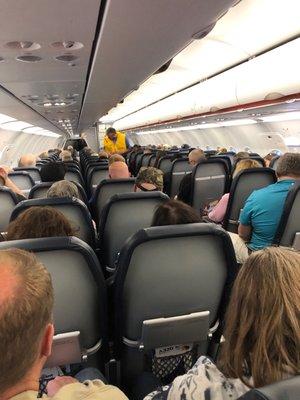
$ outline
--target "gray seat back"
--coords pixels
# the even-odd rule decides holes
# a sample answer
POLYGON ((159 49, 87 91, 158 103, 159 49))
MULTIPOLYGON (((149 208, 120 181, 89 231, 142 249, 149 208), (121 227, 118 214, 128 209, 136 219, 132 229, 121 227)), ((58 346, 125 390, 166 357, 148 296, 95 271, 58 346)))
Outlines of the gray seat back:
POLYGON ((63 213, 70 222, 75 231, 76 236, 92 246, 96 245, 95 244, 95 233, 92 222, 91 216, 86 206, 83 202, 78 199, 74 198, 42 198, 40 199, 35 199, 27 200, 23 201, 17 205, 13 211, 11 216, 11 220, 16 219, 18 215, 27 209, 31 207, 38 206, 49 206, 54 208, 63 213))
POLYGON ((161 192, 155 192, 124 193, 112 196, 104 208, 100 216, 99 224, 100 258, 101 264, 110 270, 114 270, 116 261, 119 253, 126 240, 140 229, 151 225, 154 212, 156 207, 163 202, 167 201, 169 197, 161 192))
POLYGON ((77 238, 73 237, 60 237, 58 238, 48 238, 19 240, 0 243, 0 250, 10 248, 19 248, 34 252, 50 273, 52 278, 55 298, 54 311, 54 320, 56 333, 62 333, 75 331, 79 330, 81 334, 82 348, 89 349, 95 346, 99 347, 99 342, 105 339, 107 326, 106 301, 106 287, 104 278, 97 257, 93 251, 88 245, 77 238))
MULTIPOLYGON (((47 197, 47 193, 50 187, 52 186, 53 182, 44 182, 36 184, 31 190, 30 190, 28 198, 30 199, 45 198, 47 197)), ((80 200, 87 204, 87 198, 84 190, 82 186, 78 183, 73 181, 73 183, 77 186, 80 200)))
POLYGON ((239 216, 245 202, 251 193, 255 190, 260 189, 276 182, 276 176, 274 170, 267 168, 254 168, 250 169, 246 169, 242 171, 234 178, 230 191, 229 199, 225 216, 224 218, 223 227, 227 230, 231 232, 237 233, 238 227, 239 216))
MULTIPOLYGON (((223 318, 229 293, 225 288, 230 287, 237 272, 236 262, 231 240, 228 234, 221 228, 213 224, 198 224, 192 224, 155 227, 148 228, 140 231, 130 238, 122 249, 118 262, 115 283, 115 319, 118 355, 126 365, 126 375, 137 374, 141 373, 143 353, 139 351, 142 335, 143 321, 160 318, 176 317, 209 310, 209 326, 213 326, 218 320, 223 318), (131 366, 131 355, 135 354, 140 361, 131 366)), ((172 345, 187 344, 183 341, 172 345)))
POLYGON ((141 166, 143 167, 147 167, 150 159, 153 154, 151 153, 149 154, 144 154, 141 161, 141 166))
POLYGON ((291 247, 295 246, 296 250, 300 251, 300 185, 300 180, 291 187, 287 196, 284 207, 283 212, 278 228, 277 232, 274 239, 274 244, 284 246, 291 247))
POLYGON ((173 161, 171 171, 170 193, 170 197, 173 198, 178 194, 178 192, 181 181, 186 174, 191 172, 192 168, 188 161, 188 157, 183 159, 178 159, 173 161))
POLYGON ((14 193, 9 189, 5 187, 0 187, 0 232, 5 232, 7 229, 10 219, 11 214, 15 207, 18 202, 18 201, 14 193))
POLYGON ((133 192, 134 184, 136 179, 105 179, 98 185, 95 191, 93 199, 93 204, 92 204, 95 221, 99 221, 99 217, 103 208, 108 201, 113 195, 117 194, 133 192))
POLYGON ((16 167, 18 168, 14 168, 14 171, 21 171, 28 172, 29 174, 32 178, 34 182, 40 182, 41 180, 40 172, 38 168, 34 167, 30 167, 26 168, 16 167))
POLYGON ((20 171, 15 171, 17 172, 12 172, 8 174, 9 179, 23 192, 24 196, 28 197, 30 190, 34 185, 35 183, 28 172, 20 171))
POLYGON ((221 198, 225 192, 227 186, 228 178, 228 172, 226 163, 222 160, 211 160, 209 159, 200 161, 193 169, 192 186, 192 205, 196 210, 201 212, 207 205, 213 201, 217 200, 221 198))
POLYGON ((172 161, 170 157, 168 156, 164 157, 163 157, 159 160, 157 168, 161 170, 164 174, 171 172, 172 165, 172 161))
POLYGON ((79 172, 73 171, 67 170, 69 171, 66 171, 64 178, 66 180, 75 182, 81 185, 83 184, 83 182, 81 176, 79 172))
POLYGON ((237 400, 299 400, 300 388, 300 375, 275 383, 258 389, 253 389, 249 391, 237 400))
POLYGON ((93 192, 95 191, 97 186, 104 180, 109 178, 108 172, 108 168, 104 167, 102 168, 96 168, 91 171, 89 181, 89 186, 91 193, 95 193, 93 192))
POLYGON ((150 158, 149 156, 148 165, 150 167, 154 167, 156 160, 156 156, 154 153, 150 158))

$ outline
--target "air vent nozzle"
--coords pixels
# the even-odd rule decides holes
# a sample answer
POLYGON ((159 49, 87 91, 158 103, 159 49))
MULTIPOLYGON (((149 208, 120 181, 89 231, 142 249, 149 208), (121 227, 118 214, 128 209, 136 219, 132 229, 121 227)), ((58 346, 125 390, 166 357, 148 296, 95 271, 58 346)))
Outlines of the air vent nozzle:
POLYGON ((42 60, 42 57, 31 55, 21 55, 23 56, 19 56, 15 59, 22 62, 32 63, 37 62, 38 62, 42 60))
POLYGON ((30 41, 13 41, 5 43, 5 47, 6 47, 10 49, 20 49, 26 51, 32 51, 37 50, 41 48, 41 45, 38 43, 30 41))
POLYGON ((84 46, 82 43, 73 41, 62 41, 60 42, 54 42, 50 44, 50 46, 56 49, 63 50, 78 50, 84 47, 84 46))
POLYGON ((78 57, 74 55, 70 54, 66 54, 62 55, 55 57, 56 60, 68 63, 74 61, 78 59, 78 57))

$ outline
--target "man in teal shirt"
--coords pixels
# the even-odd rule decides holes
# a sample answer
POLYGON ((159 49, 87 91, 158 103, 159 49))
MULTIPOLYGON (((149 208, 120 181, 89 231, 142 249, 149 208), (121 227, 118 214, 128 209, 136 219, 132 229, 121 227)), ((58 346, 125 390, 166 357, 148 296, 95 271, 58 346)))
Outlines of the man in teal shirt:
POLYGON ((241 213, 240 218, 238 232, 240 238, 247 243, 247 247, 251 250, 258 250, 266 247, 272 245, 282 214, 285 202, 289 189, 295 182, 295 180, 300 179, 300 153, 285 153, 280 159, 276 170, 276 174, 278 178, 277 182, 259 190, 254 191, 248 198, 241 213))

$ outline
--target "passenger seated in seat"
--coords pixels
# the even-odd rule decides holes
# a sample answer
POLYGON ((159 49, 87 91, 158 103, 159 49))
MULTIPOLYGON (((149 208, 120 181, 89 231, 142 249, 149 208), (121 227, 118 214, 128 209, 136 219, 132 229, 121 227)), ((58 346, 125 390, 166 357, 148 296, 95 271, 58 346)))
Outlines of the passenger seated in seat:
POLYGON ((72 153, 70 151, 66 150, 62 150, 59 156, 59 157, 62 161, 63 162, 73 161, 72 153))
POLYGON ((117 161, 124 162, 124 163, 126 162, 124 157, 120 154, 114 154, 110 156, 108 160, 109 165, 110 165, 117 161))
MULTIPOLYGON (((229 199, 229 193, 225 193, 217 204, 210 210, 209 211, 207 215, 210 220, 217 223, 222 223, 226 212, 229 199)), ((240 172, 245 169, 255 168, 259 168, 262 166, 261 165, 258 161, 250 159, 241 159, 237 164, 235 169, 234 171, 233 178, 235 178, 239 172, 240 172)))
POLYGON ((10 168, 5 166, 1 166, 3 167, 0 167, 0 187, 3 186, 8 188, 12 190, 15 194, 17 198, 18 202, 19 202, 26 199, 22 192, 12 181, 8 176, 8 172, 10 171, 10 168))
POLYGON ((98 153, 99 159, 100 160, 108 160, 108 155, 105 151, 101 151, 98 153))
POLYGON ((18 163, 18 167, 35 167, 36 165, 36 156, 33 154, 26 154, 21 156, 18 163))
POLYGON ((231 234, 233 242, 238 241, 242 250, 247 248, 251 251, 259 250, 272 244, 282 215, 284 205, 289 189, 295 182, 295 180, 300 179, 300 153, 285 153, 279 160, 277 165, 276 174, 278 178, 277 182, 259 190, 253 191, 246 201, 240 216, 239 222, 238 235, 231 234))
MULTIPOLYGON (((188 173, 182 179, 179 187, 179 191, 176 198, 177 199, 189 205, 192 205, 192 173, 188 173)), ((194 149, 189 153, 188 157, 189 161, 189 164, 193 166, 193 167, 197 165, 200 161, 205 159, 205 155, 202 149, 194 149)))
POLYGON ((157 207, 154 214, 151 226, 157 226, 172 225, 193 223, 197 223, 202 222, 200 215, 196 211, 196 210, 184 203, 180 201, 176 200, 170 200, 158 206, 157 207))
POLYGON ((52 184, 52 186, 48 189, 47 194, 47 198, 54 198, 59 197, 57 198, 64 197, 71 198, 76 197, 74 198, 79 198, 79 192, 77 186, 72 182, 66 180, 62 180, 52 184))
POLYGON ((158 400, 192 400, 196 399, 225 400, 235 400, 248 391, 253 387, 261 387, 300 374, 299 359, 300 333, 299 323, 300 292, 300 254, 292 250, 274 247, 265 249, 252 254, 241 269, 234 284, 225 320, 224 340, 216 366, 207 356, 201 356, 192 369, 182 376, 178 376, 169 386, 160 387, 155 391, 145 397, 145 393, 138 392, 133 399, 158 400))
POLYGON ((18 249, 0 250, 0 279, 1 283, 0 302, 0 349, 1 353, 0 362, 0 400, 34 400, 40 397, 47 399, 81 400, 85 399, 94 400, 123 400, 128 399, 118 388, 105 384, 99 379, 82 383, 71 377, 58 377, 48 383, 47 387, 48 395, 39 393, 39 380, 42 369, 51 351, 54 332, 53 319, 53 311, 54 295, 50 274, 34 254, 18 249))
POLYGON ((66 173, 66 168, 63 163, 59 162, 53 162, 45 164, 41 167, 40 173, 42 182, 54 182, 58 181, 63 180, 66 173))
POLYGON ((137 175, 134 187, 134 192, 145 191, 143 192, 152 191, 163 191, 163 172, 160 170, 156 168, 152 167, 142 167, 137 175))
POLYGON ((116 161, 109 165, 109 178, 114 179, 126 179, 130 178, 130 175, 127 164, 124 162, 120 161, 116 161))
POLYGON ((68 219, 59 211, 51 207, 46 206, 42 207, 31 207, 23 212, 13 221, 9 223, 6 235, 4 236, 6 240, 16 240, 47 237, 66 236, 76 236, 76 231, 72 226, 68 219))

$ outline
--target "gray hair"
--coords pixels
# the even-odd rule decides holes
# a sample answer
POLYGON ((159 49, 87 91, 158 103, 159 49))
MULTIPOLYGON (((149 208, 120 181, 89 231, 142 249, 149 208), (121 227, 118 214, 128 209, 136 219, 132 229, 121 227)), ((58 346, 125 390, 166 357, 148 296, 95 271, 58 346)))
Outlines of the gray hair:
POLYGON ((64 197, 73 198, 71 197, 79 198, 79 192, 77 186, 72 182, 65 180, 54 182, 47 192, 47 196, 48 198, 59 197, 64 197))

